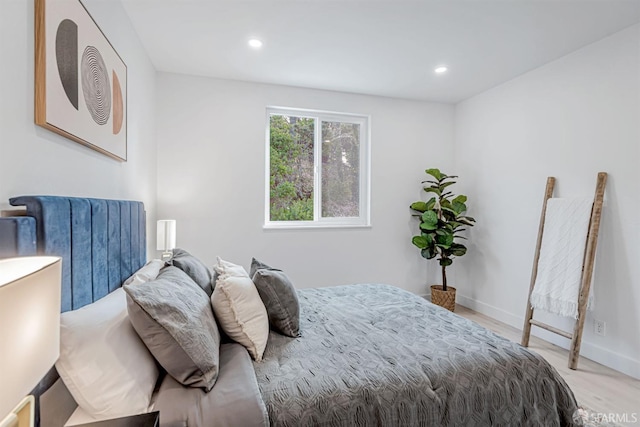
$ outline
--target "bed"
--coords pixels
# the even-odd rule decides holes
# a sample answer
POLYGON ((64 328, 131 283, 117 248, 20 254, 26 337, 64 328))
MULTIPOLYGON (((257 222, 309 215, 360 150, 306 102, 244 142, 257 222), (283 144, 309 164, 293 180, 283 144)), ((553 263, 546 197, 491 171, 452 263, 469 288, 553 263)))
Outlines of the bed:
MULTIPOLYGON (((293 339, 270 330, 263 361, 252 361, 244 347, 231 341, 221 345, 219 377, 210 392, 182 385, 169 375, 164 375, 155 392, 154 409, 160 411, 160 423, 164 426, 192 425, 233 426, 265 425, 278 426, 383 426, 536 425, 555 426, 574 425, 572 417, 577 408, 573 394, 558 373, 539 355, 397 287, 378 284, 355 285, 299 290, 301 336, 293 339)), ((139 202, 46 196, 28 196, 11 199, 11 205, 26 207, 27 216, 34 220, 14 222, 0 238, 3 247, 22 248, 21 256, 32 252, 63 257, 63 312, 77 309, 99 300, 114 291, 146 262, 146 228, 144 206, 139 202)), ((77 406, 53 371, 36 390, 41 397, 41 426, 61 426, 77 406)))

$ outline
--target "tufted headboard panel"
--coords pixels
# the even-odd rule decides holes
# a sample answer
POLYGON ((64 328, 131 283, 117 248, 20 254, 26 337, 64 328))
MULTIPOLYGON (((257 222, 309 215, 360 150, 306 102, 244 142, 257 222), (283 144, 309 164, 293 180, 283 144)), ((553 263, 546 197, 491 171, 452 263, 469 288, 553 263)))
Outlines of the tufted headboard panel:
POLYGON ((134 272, 146 263, 146 218, 143 202, 54 196, 22 196, 10 199, 11 206, 26 206, 27 216, 34 218, 36 253, 42 255, 53 255, 62 257, 62 312, 77 309, 101 298, 118 287, 134 272))

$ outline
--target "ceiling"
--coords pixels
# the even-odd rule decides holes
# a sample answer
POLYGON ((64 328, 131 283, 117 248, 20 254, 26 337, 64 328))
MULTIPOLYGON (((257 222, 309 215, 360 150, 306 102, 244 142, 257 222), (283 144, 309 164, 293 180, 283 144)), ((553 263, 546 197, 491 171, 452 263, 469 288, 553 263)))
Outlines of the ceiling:
POLYGON ((121 0, 152 61, 158 70, 202 76, 422 100, 456 103, 560 57, 640 21, 640 0, 395 0, 391 1, 355 0, 121 0), (253 36, 265 42, 260 50, 250 48, 246 43, 253 36), (436 75, 433 70, 442 63, 450 68, 446 74, 436 75))

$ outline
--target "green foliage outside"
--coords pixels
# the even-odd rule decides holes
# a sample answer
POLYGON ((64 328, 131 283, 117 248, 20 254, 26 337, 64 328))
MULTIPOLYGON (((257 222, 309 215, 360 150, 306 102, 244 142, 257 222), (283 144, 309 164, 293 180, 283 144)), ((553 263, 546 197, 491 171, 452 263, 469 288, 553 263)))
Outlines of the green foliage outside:
POLYGON ((357 217, 359 213, 359 187, 360 183, 359 170, 360 135, 360 126, 352 123, 322 121, 322 217, 357 217))
POLYGON ((413 215, 421 220, 419 224, 420 235, 413 236, 412 243, 421 250, 421 255, 427 259, 432 259, 438 256, 439 263, 442 269, 443 290, 447 291, 446 267, 452 264, 454 257, 466 255, 467 247, 456 240, 466 238, 458 234, 465 230, 465 226, 470 227, 474 225, 475 219, 465 215, 467 208, 466 203, 467 197, 463 195, 456 196, 447 188, 457 182, 452 180, 458 176, 449 176, 443 173, 438 169, 428 169, 424 171, 434 179, 422 180, 422 184, 430 184, 422 188, 425 192, 435 194, 427 202, 421 201, 415 202, 409 207, 414 211, 419 213, 413 215))
MULTIPOLYGON (((280 115, 270 115, 270 221, 312 221, 314 217, 314 143, 315 122, 313 118, 308 118, 280 115)), ((321 121, 322 155, 322 206, 321 213, 323 217, 356 217, 359 211, 359 125, 348 123, 321 121)))
POLYGON ((313 221, 313 183, 314 179, 313 170, 314 122, 313 118, 304 118, 279 115, 271 115, 270 120, 270 220, 275 221, 304 220, 313 221))

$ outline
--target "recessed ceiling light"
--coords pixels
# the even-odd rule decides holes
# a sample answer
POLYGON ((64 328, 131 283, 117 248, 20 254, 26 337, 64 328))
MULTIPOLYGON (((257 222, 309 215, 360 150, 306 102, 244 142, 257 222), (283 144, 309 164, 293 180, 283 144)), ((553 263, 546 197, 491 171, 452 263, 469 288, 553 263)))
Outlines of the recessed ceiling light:
POLYGON ((440 66, 436 68, 435 68, 434 72, 438 74, 442 74, 446 72, 447 72, 448 68, 445 66, 440 66))
POLYGON ((261 48, 263 44, 263 42, 262 41, 258 39, 253 38, 248 41, 249 46, 255 49, 261 48))

